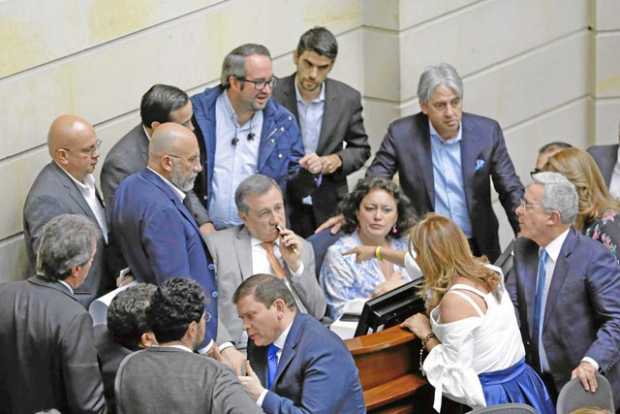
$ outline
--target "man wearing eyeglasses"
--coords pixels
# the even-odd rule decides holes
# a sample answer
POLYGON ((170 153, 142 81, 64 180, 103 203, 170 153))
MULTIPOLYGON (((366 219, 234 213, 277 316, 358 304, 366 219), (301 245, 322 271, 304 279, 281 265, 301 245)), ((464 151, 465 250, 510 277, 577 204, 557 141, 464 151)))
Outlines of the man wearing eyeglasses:
POLYGON ((216 228, 221 229, 241 224, 234 200, 234 193, 239 183, 249 176, 258 173, 268 176, 274 179, 286 195, 288 183, 290 192, 297 197, 303 197, 312 191, 320 180, 321 162, 315 153, 305 155, 300 132, 293 115, 281 105, 270 98, 276 80, 273 75, 271 57, 267 48, 257 44, 244 44, 231 51, 224 59, 221 76, 221 84, 192 97, 195 123, 204 171, 197 181, 195 190, 201 197, 216 228))
POLYGON ((31 270, 35 267, 35 259, 38 249, 40 234, 43 227, 52 218, 62 214, 77 214, 86 216, 99 227, 100 233, 97 239, 97 251, 85 282, 74 291, 76 298, 86 307, 96 298, 113 287, 114 279, 107 274, 105 255, 108 239, 108 226, 103 201, 96 187, 93 173, 99 158, 98 149, 101 143, 97 138, 93 126, 82 118, 72 115, 61 115, 52 122, 48 134, 48 148, 52 161, 44 167, 35 180, 26 198, 23 215, 24 236, 31 270))

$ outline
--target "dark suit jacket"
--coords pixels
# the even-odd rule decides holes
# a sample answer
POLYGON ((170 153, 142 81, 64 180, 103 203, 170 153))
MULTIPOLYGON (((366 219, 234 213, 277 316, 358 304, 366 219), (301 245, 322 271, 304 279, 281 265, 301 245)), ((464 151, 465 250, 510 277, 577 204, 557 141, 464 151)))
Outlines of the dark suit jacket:
POLYGON ((115 342, 112 336, 108 330, 106 324, 101 324, 94 327, 94 336, 95 344, 98 354, 99 363, 103 381, 105 399, 107 400, 108 413, 112 414, 116 413, 116 407, 114 395, 114 383, 117 371, 123 359, 134 351, 115 342))
MULTIPOLYGON (((345 414, 366 412, 358 371, 353 358, 341 339, 313 318, 304 314, 297 314, 286 339, 279 362, 274 384, 265 397, 262 407, 267 414, 285 414, 302 413, 325 414, 336 413, 345 414)), ((266 386, 267 372, 267 347, 257 347, 250 341, 248 345, 248 359, 263 385, 266 386)))
MULTIPOLYGON (((321 223, 330 217, 336 214, 338 203, 348 192, 347 181, 347 175, 359 170, 370 156, 370 147, 363 123, 361 97, 360 93, 351 87, 337 80, 325 79, 325 105, 319 140, 316 152, 319 156, 331 154, 338 154, 344 163, 341 168, 332 174, 323 176, 321 184, 312 194, 313 200, 313 207, 316 223, 321 223)), ((295 117, 299 121, 295 88, 295 73, 280 80, 273 92, 273 97, 289 110, 295 117)), ((290 201, 300 203, 300 199, 290 201)))
MULTIPOLYGON (((86 201, 73 181, 53 160, 44 167, 35 180, 27 196, 24 208, 23 221, 24 235, 30 266, 31 273, 34 274, 35 256, 42 228, 51 219, 62 214, 75 214, 87 216, 99 228, 96 218, 86 201)), ((86 307, 96 298, 114 287, 114 277, 108 273, 106 262, 107 248, 102 234, 97 237, 97 249, 93 263, 84 284, 75 290, 75 297, 86 307)))
MULTIPOLYGON (((597 361, 603 374, 609 379, 614 390, 620 390, 620 301, 620 267, 615 259, 603 245, 571 229, 561 249, 552 278, 547 299, 544 318, 543 341, 553 377, 558 391, 570 378, 571 372, 585 355, 597 361)), ((538 262, 538 244, 524 238, 518 238, 515 243, 513 272, 507 277, 507 289, 515 306, 527 352, 534 367, 538 367, 537 343, 531 339, 530 330, 532 325, 538 262)), ((620 393, 615 393, 616 406, 620 406, 620 393)))
POLYGON ((159 284, 165 280, 174 277, 190 277, 201 285, 209 301, 206 306, 211 318, 207 325, 209 338, 215 338, 217 322, 217 292, 211 263, 209 259, 206 244, 192 215, 172 188, 151 170, 145 169, 126 178, 117 189, 111 216, 112 230, 120 246, 133 275, 140 282, 159 284))
MULTIPOLYGON (((461 152, 464 188, 474 238, 481 252, 493 263, 500 254, 497 218, 492 208, 490 178, 515 232, 519 229, 515 211, 523 195, 524 190, 506 148, 502 131, 497 121, 464 112, 462 119, 462 129, 461 152)), ((435 196, 429 124, 428 117, 421 112, 415 115, 399 119, 390 124, 386 135, 367 172, 367 176, 380 176, 391 177, 398 172, 401 187, 412 203, 417 213, 420 217, 434 209, 435 196)))
POLYGON ((594 159, 598 166, 605 180, 606 185, 609 187, 614 168, 617 161, 619 144, 615 144, 613 145, 603 145, 593 146, 587 149, 587 150, 594 159))
POLYGON ((59 283, 51 283, 35 277, 27 280, 0 285, 0 375, 0 413, 33 413, 41 410, 55 408, 63 413, 99 413, 105 410, 103 390, 93 339, 92 321, 88 313, 67 288, 59 283))
POLYGON ((262 412, 241 386, 234 374, 225 366, 208 357, 171 347, 152 347, 132 354, 124 359, 118 371, 115 384, 117 407, 118 414, 169 414, 173 413, 196 414, 211 413, 216 414, 249 414, 262 412))

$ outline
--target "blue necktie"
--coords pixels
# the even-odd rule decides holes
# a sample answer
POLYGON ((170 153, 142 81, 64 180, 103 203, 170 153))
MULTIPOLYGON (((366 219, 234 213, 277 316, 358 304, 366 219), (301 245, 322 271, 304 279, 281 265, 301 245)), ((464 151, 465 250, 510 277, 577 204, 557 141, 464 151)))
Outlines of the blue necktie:
POLYGON ((272 343, 268 347, 267 356, 268 372, 267 385, 267 389, 271 389, 275 379, 277 371, 277 367, 278 363, 277 353, 280 349, 272 343))
MULTIPOLYGON (((541 351, 540 347, 541 343, 541 336, 544 319, 543 309, 544 311, 544 294, 546 278, 545 265, 548 255, 545 249, 541 249, 539 256, 536 287, 533 320, 533 341, 535 341, 540 360, 541 351)), ((542 368, 542 361, 541 363, 541 370, 542 368)))

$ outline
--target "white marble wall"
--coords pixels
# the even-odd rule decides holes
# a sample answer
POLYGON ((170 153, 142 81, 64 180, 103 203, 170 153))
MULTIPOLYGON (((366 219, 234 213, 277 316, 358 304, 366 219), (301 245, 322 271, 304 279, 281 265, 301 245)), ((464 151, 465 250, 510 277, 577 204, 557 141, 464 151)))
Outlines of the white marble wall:
MULTIPOLYGON (((364 96, 366 127, 376 150, 390 120, 417 112, 416 84, 423 67, 443 60, 454 65, 465 79, 465 109, 498 119, 505 130, 508 146, 520 175, 525 178, 534 161, 534 149, 551 139, 564 139, 578 145, 615 141, 620 110, 620 14, 617 0, 263 0, 133 0, 129 2, 118 0, 0 0, 0 96, 3 103, 0 118, 4 133, 0 139, 0 193, 4 195, 0 212, 0 281, 19 279, 25 266, 22 232, 22 206, 30 184, 48 159, 45 143, 47 128, 54 117, 63 112, 78 113, 93 122, 103 143, 103 154, 138 121, 139 97, 155 82, 174 84, 194 93, 217 81, 223 56, 235 46, 250 41, 266 44, 273 53, 275 73, 282 77, 293 70, 291 54, 301 33, 313 25, 325 25, 337 35, 341 50, 332 76, 359 88, 364 96)), ((510 233, 503 222, 501 239, 508 240, 510 233)))

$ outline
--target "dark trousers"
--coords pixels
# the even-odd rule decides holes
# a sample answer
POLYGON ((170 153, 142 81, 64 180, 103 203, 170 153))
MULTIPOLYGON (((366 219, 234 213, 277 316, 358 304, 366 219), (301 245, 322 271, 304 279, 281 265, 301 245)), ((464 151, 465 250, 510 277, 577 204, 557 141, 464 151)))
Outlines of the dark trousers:
POLYGON ((290 218, 290 228, 298 235, 303 238, 306 238, 312 235, 318 226, 315 219, 313 208, 313 206, 304 204, 300 202, 298 203, 290 203, 289 220, 290 218))

